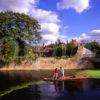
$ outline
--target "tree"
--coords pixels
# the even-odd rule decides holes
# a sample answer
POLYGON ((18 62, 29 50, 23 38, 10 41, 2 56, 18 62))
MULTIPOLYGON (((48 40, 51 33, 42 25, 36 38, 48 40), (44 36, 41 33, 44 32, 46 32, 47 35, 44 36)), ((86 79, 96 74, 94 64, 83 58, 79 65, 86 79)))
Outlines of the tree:
POLYGON ((87 43, 85 46, 86 48, 92 51, 96 54, 97 57, 100 57, 100 44, 98 42, 94 41, 93 42, 87 43))
MULTIPOLYGON (((9 44, 10 45, 9 48, 9 52, 13 51, 12 50, 11 47, 12 49, 12 44, 16 42, 17 45, 18 43, 18 56, 24 56, 26 54, 27 50, 27 46, 28 46, 39 43, 41 39, 41 35, 40 30, 41 28, 38 22, 38 21, 33 18, 29 17, 29 16, 24 14, 16 13, 9 11, 5 12, 1 12, 0 15, 0 41, 2 41, 2 39, 6 40, 8 40, 6 41, 7 46, 9 44), (10 43, 9 41, 13 41, 11 42, 10 43), (7 41, 8 41, 9 42, 7 43, 7 41)), ((6 54, 2 51, 5 50, 7 50, 4 52, 7 52, 8 49, 7 49, 8 48, 3 46, 5 45, 4 42, 2 42, 3 44, 2 43, 0 47, 1 51, 2 52, 0 52, 3 57, 3 54, 6 54), (6 49, 4 49, 5 47, 6 49)), ((8 58, 9 60, 10 55, 9 53, 9 58, 7 54, 6 59, 7 57, 6 62, 8 58)), ((11 55, 13 55, 12 53, 11 55)))
POLYGON ((0 61, 2 61, 6 64, 8 64, 14 60, 18 54, 18 44, 11 38, 3 38, 0 43, 0 61))
POLYGON ((71 40, 66 46, 66 54, 69 56, 75 55, 78 49, 78 44, 76 40, 71 40))
POLYGON ((12 37, 17 40, 18 39, 22 40, 23 41, 27 41, 29 43, 34 43, 38 42, 41 38, 39 30, 40 30, 40 26, 37 20, 34 19, 28 16, 29 15, 22 14, 11 12, 1 12, 0 15, 0 39, 3 37, 12 37))
POLYGON ((93 42, 87 43, 86 42, 85 47, 95 53, 95 56, 91 58, 91 60, 95 68, 99 68, 100 70, 100 44, 98 42, 94 41, 93 42))
POLYGON ((61 57, 62 56, 66 56, 66 44, 60 43, 55 46, 56 50, 56 56, 61 57))

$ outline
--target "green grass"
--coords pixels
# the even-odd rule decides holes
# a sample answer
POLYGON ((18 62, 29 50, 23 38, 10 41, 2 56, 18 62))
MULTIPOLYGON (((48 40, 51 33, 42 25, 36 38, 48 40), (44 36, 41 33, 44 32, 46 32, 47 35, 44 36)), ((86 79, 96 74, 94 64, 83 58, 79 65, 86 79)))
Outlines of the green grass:
POLYGON ((0 97, 1 97, 10 93, 17 90, 24 89, 22 88, 27 88, 27 87, 32 85, 35 84, 40 84, 44 81, 35 81, 33 82, 28 82, 18 85, 10 87, 7 89, 1 92, 0 93, 0 97))
POLYGON ((100 78, 100 70, 84 70, 82 71, 78 72, 77 71, 76 76, 86 76, 92 78, 100 78))

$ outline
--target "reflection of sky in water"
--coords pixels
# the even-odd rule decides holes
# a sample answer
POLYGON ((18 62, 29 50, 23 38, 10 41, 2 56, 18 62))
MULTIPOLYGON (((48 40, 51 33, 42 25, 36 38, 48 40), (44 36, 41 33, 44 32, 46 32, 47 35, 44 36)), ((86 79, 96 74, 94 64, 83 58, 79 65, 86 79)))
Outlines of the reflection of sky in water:
MULTIPOLYGON (((6 73, 7 74, 4 73, 0 74, 0 91, 8 89, 10 86, 18 90, 14 90, 14 91, 3 96, 0 100, 100 100, 100 80, 93 79, 91 80, 72 81, 61 81, 51 82, 40 80, 36 81, 34 78, 35 75, 32 73, 36 73, 32 71, 33 72, 28 71, 30 72, 23 72, 25 73, 20 72, 14 73, 16 72, 6 73), (30 82, 32 82, 31 86, 27 86, 30 82), (22 89, 17 89, 18 87, 18 86, 22 89), (24 84, 24 82, 27 82, 27 84, 24 84), (24 88, 22 87, 26 86, 28 87, 24 88), (21 84, 23 86, 20 86, 20 82, 21 84)), ((37 74, 36 76, 37 76, 41 77, 37 74)))
MULTIPOLYGON (((43 84, 40 84, 37 88, 37 90, 35 90, 36 86, 33 85, 31 88, 32 91, 36 93, 36 91, 40 91, 39 92, 42 98, 48 97, 57 97, 58 95, 57 90, 56 92, 55 87, 53 83, 54 82, 47 82, 43 84)), ((50 98, 48 98, 48 99, 49 99, 50 98)))
MULTIPOLYGON (((53 82, 45 82, 44 84, 40 84, 38 87, 39 95, 40 93, 41 100, 67 100, 65 99, 72 100, 88 100, 90 98, 92 100, 96 100, 93 98, 95 98, 99 97, 100 100, 100 89, 100 88, 95 89, 91 89, 91 86, 89 85, 93 85, 91 83, 87 81, 83 81, 82 83, 78 83, 78 85, 77 85, 73 83, 71 84, 77 86, 75 87, 71 87, 71 85, 67 87, 65 86, 69 84, 66 84, 66 83, 62 81, 62 82, 59 83, 58 81, 57 84, 53 82)), ((35 93, 37 92, 33 90, 35 90, 34 87, 35 89, 34 84, 31 88, 32 92, 36 92, 35 93)))

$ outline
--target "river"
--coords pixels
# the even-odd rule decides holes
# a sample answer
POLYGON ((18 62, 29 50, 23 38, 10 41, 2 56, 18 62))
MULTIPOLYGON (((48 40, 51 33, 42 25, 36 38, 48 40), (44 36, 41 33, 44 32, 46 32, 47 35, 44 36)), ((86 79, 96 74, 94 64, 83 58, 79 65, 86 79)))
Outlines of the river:
MULTIPOLYGON (((40 70, 42 71, 1 71, 0 74, 0 100, 100 100, 100 79, 91 79, 79 80, 61 81, 54 81, 56 82, 48 81, 43 81, 43 77, 50 77, 52 75, 52 71, 46 71, 40 70)), ((74 73, 76 71, 68 71, 70 72, 66 72, 66 76, 67 75, 74 73)))

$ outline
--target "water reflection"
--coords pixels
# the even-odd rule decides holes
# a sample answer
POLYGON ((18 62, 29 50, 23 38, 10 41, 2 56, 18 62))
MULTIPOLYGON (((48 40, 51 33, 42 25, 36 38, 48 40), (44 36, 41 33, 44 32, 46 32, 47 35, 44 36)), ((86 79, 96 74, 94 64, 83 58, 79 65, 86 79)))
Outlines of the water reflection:
POLYGON ((67 94, 72 95, 77 92, 81 92, 91 89, 92 83, 91 81, 87 79, 88 80, 80 80, 74 81, 76 80, 72 81, 55 81, 54 83, 56 92, 61 92, 66 91, 66 93, 69 93, 67 94))
MULTIPOLYGON (((98 79, 91 79, 79 80, 61 81, 51 81, 53 82, 48 81, 44 81, 43 82, 42 77, 48 73, 44 73, 43 75, 33 71, 34 72, 30 72, 30 71, 28 72, 12 72, 0 73, 0 95, 3 94, 0 98, 0 100, 22 100, 20 99, 27 100, 67 100, 89 100, 87 99, 96 100, 100 100, 100 80, 98 79), (41 80, 40 78, 40 76, 38 75, 41 75, 41 80), (38 77, 39 77, 39 78, 35 78, 38 77)), ((41 73, 43 73, 42 71, 41 73)))

